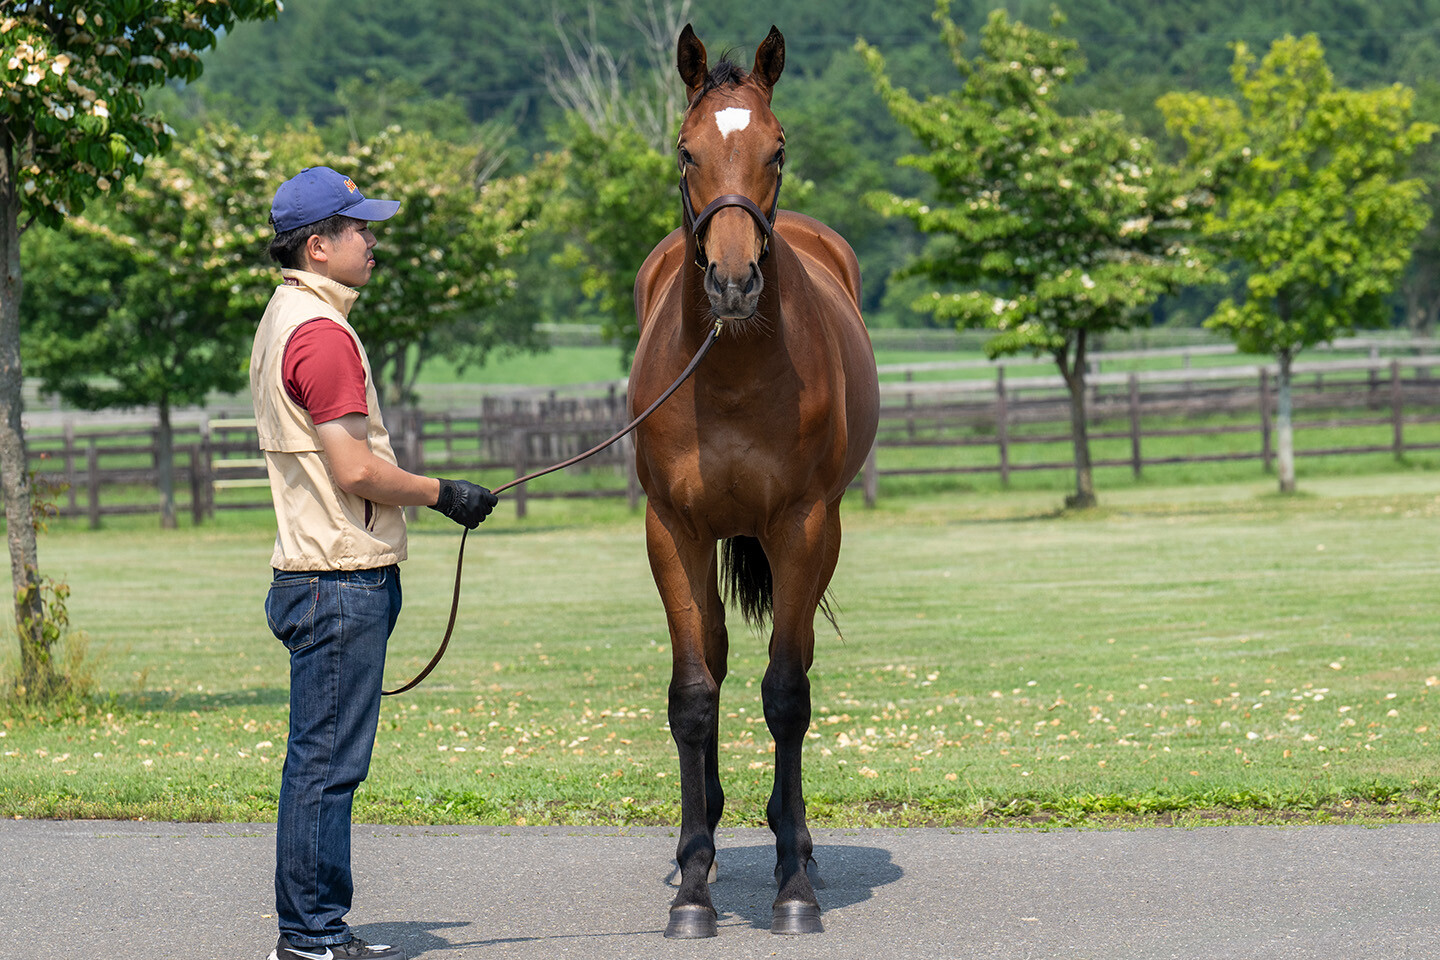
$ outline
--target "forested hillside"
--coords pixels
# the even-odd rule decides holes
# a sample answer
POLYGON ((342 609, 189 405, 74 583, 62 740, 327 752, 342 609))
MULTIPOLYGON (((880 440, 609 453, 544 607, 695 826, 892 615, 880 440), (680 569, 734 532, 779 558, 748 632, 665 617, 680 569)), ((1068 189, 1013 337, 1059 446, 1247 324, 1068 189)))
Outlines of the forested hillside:
MULTIPOLYGON (((314 122, 335 149, 345 137, 364 139, 392 121, 464 143, 482 122, 510 129, 500 173, 524 172, 544 153, 563 147, 564 114, 546 84, 546 69, 567 67, 562 35, 574 44, 588 36, 616 58, 625 77, 657 55, 636 22, 682 9, 681 0, 550 0, 538 5, 502 0, 294 0, 276 22, 242 24, 206 57, 204 77, 185 91, 164 91, 164 105, 181 132, 219 116, 256 131, 314 122)), ((909 224, 883 218, 858 198, 873 190, 925 191, 929 184, 894 161, 915 147, 910 135, 887 113, 854 47, 859 36, 885 53, 892 79, 918 96, 950 89, 961 83, 933 21, 934 0, 736 0, 690 4, 684 11, 714 56, 730 50, 745 64, 772 22, 785 33, 788 62, 774 102, 790 139, 786 202, 836 225, 858 250, 865 273, 867 315, 873 325, 927 323, 908 308, 914 286, 891 286, 890 275, 924 243, 909 224)), ((1060 105, 1069 112, 1117 111, 1176 158, 1183 147, 1166 133, 1155 100, 1169 91, 1226 91, 1235 40, 1262 51, 1278 36, 1317 33, 1338 85, 1366 88, 1400 82, 1415 89, 1417 119, 1440 119, 1440 0, 1275 0, 1203 0, 1159 5, 1149 0, 1090 0, 1053 5, 1049 0, 955 0, 950 13, 974 45, 988 12, 1001 5, 1014 17, 1048 29, 1055 8, 1067 18, 1055 30, 1076 39, 1089 67, 1060 92, 1060 105)), ((1193 323, 1203 319, 1208 293, 1162 301, 1155 315, 1166 322, 1193 323)), ((594 320, 592 305, 560 283, 536 309, 594 320)), ((1430 283, 1413 284, 1395 298, 1398 323, 1405 305, 1435 300, 1430 283)), ((1416 159, 1422 173, 1437 167, 1433 145, 1416 159)), ((1433 225, 1421 245, 1440 246, 1433 225)), ((540 242, 538 259, 554 254, 540 242)))
MULTIPOLYGON (((383 78, 405 78, 433 97, 454 94, 475 121, 499 115, 519 116, 531 123, 552 109, 543 80, 545 62, 562 59, 553 16, 577 23, 595 6, 600 39, 617 52, 633 53, 643 40, 613 1, 563 0, 518 5, 504 0, 295 0, 276 22, 243 25, 206 59, 208 71, 197 87, 285 117, 305 115, 321 119, 339 112, 334 90, 348 79, 374 71, 383 78)), ((1132 116, 1155 118, 1153 99, 1171 89, 1211 89, 1227 82, 1231 44, 1238 39, 1260 48, 1283 34, 1317 33, 1340 84, 1358 86, 1399 82, 1418 88, 1433 84, 1440 57, 1440 0, 1278 0, 1268 3, 1228 0, 1159 4, 1144 0, 1094 0, 1054 4, 1047 0, 1012 0, 1006 3, 956 0, 951 15, 973 36, 993 8, 1003 7, 1016 19, 1044 26, 1055 8, 1069 20, 1060 31, 1078 39, 1092 67, 1072 91, 1076 105, 1115 109, 1132 116)), ((858 35, 886 50, 899 78, 919 91, 949 85, 955 80, 931 19, 933 0, 735 0, 693 4, 689 20, 716 51, 733 47, 748 54, 773 22, 786 35, 788 78, 857 77, 836 62, 854 60, 853 46, 858 35)), ((884 113, 865 82, 849 92, 856 111, 884 113)), ((794 104, 799 91, 776 90, 794 104)))

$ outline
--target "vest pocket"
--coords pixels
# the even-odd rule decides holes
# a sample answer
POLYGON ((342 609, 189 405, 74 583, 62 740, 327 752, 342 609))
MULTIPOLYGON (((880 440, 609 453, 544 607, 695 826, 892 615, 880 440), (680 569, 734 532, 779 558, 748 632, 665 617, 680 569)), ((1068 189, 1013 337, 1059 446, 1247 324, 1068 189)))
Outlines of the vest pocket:
POLYGON ((282 575, 272 581, 265 603, 267 621, 274 635, 292 652, 310 645, 315 639, 314 623, 319 593, 319 578, 311 576, 282 575))

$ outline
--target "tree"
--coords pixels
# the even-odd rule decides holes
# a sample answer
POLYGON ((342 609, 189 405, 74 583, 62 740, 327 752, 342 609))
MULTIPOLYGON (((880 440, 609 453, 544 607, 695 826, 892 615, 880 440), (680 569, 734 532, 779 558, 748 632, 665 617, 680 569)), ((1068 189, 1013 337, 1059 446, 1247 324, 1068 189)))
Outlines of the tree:
POLYGON ((201 404, 210 390, 233 391, 245 386, 245 366, 255 322, 274 286, 273 273, 264 267, 261 254, 271 233, 267 223, 269 199, 277 178, 258 139, 230 127, 208 128, 166 157, 147 160, 147 174, 114 203, 94 206, 95 215, 71 217, 61 234, 38 236, 24 258, 31 281, 22 311, 31 374, 40 376, 43 390, 57 393, 82 409, 153 405, 158 411, 158 457, 163 527, 175 527, 171 410, 178 405, 201 404))
POLYGON ((948 0, 938 0, 934 16, 965 84, 957 90, 920 102, 890 82, 881 54, 862 40, 858 44, 887 108, 929 151, 899 160, 929 174, 936 184, 934 201, 883 194, 868 197, 883 214, 907 217, 937 239, 903 273, 927 277, 938 288, 915 302, 915 308, 962 327, 995 330, 984 347, 991 357, 1028 352, 1053 356, 1069 390, 1076 486, 1066 505, 1084 508, 1095 504, 1085 403, 1087 352, 1092 336, 1142 323, 1158 297, 1205 278, 1206 261, 1188 245, 1189 211, 1199 196, 1175 169, 1159 162, 1152 142, 1127 130, 1120 115, 1098 112, 1080 116, 1061 116, 1054 104, 1056 91, 1083 66, 1075 41, 1038 31, 994 11, 982 33, 980 51, 972 61, 963 54, 964 34, 948 17, 948 0))
POLYGON ((1295 490, 1291 392, 1292 364, 1298 352, 1360 327, 1385 324, 1389 310, 1387 299, 1410 259, 1410 250, 1430 215, 1420 179, 1402 179, 1408 159, 1438 128, 1411 120, 1413 94, 1399 84, 1366 92, 1335 87, 1320 41, 1313 35, 1278 39, 1258 64, 1246 44, 1237 43, 1231 72, 1240 100, 1181 93, 1169 94, 1158 101, 1169 129, 1185 138, 1193 164, 1212 166, 1220 176, 1216 203, 1204 218, 1203 229, 1223 259, 1237 262, 1244 282, 1244 297, 1222 300, 1206 325, 1229 333, 1242 351, 1275 356, 1278 365, 1277 448, 1281 493, 1295 490))
POLYGON ((565 56, 565 67, 547 66, 545 82, 553 100, 569 114, 579 116, 595 132, 620 129, 634 129, 652 148, 664 154, 669 151, 678 119, 687 107, 683 87, 676 79, 673 60, 675 39, 689 19, 691 0, 680 0, 678 7, 666 0, 657 8, 654 0, 646 0, 646 15, 642 17, 634 7, 634 0, 626 0, 625 17, 640 39, 640 65, 634 66, 615 54, 599 37, 597 9, 593 2, 587 3, 588 29, 573 36, 557 9, 552 19, 565 56))
POLYGON ((545 80, 555 102, 566 109, 565 120, 557 135, 564 149, 553 161, 564 187, 548 222, 568 238, 554 265, 580 270, 582 292, 600 311, 602 336, 620 346, 622 368, 627 368, 638 340, 633 299, 634 275, 654 245, 678 225, 678 177, 671 151, 674 134, 685 105, 684 93, 673 66, 674 41, 688 15, 691 0, 681 0, 678 9, 667 0, 660 9, 647 0, 647 17, 640 17, 630 3, 625 10, 631 23, 645 39, 644 62, 634 67, 616 57, 598 37, 595 7, 590 5, 589 31, 572 37, 558 15, 554 24, 566 56, 566 67, 550 66, 545 80))
POLYGON ((367 345, 382 403, 388 407, 411 402, 419 371, 425 360, 441 352, 461 363, 482 362, 489 351, 505 345, 538 346, 532 318, 491 308, 514 294, 514 261, 523 251, 551 188, 548 171, 480 182, 494 152, 484 144, 456 145, 423 133, 405 133, 394 125, 345 155, 325 158, 317 148, 310 163, 325 163, 350 174, 371 195, 401 201, 401 213, 379 229, 378 269, 365 289, 364 309, 356 312, 355 326, 367 345))
POLYGON ((53 227, 97 195, 117 189, 140 172, 145 158, 169 147, 169 129, 145 109, 142 92, 173 79, 195 80, 202 70, 199 54, 239 21, 273 17, 279 9, 278 0, 167 0, 159 3, 130 0, 94 0, 83 5, 57 0, 14 0, 0 8, 0 101, 5 107, 0 113, 0 495, 4 498, 17 630, 21 652, 20 685, 31 695, 42 695, 51 682, 35 533, 31 521, 31 493, 21 415, 22 372, 18 324, 22 282, 19 250, 22 231, 37 220, 53 227))
POLYGON ((593 129, 577 115, 570 114, 564 153, 555 158, 565 186, 552 213, 553 221, 569 238, 556 263, 560 266, 581 269, 581 290, 600 311, 602 336, 620 347, 622 368, 627 368, 639 338, 633 298, 636 272, 654 246, 680 223, 677 167, 672 157, 653 148, 636 129, 622 125, 604 132, 593 129))

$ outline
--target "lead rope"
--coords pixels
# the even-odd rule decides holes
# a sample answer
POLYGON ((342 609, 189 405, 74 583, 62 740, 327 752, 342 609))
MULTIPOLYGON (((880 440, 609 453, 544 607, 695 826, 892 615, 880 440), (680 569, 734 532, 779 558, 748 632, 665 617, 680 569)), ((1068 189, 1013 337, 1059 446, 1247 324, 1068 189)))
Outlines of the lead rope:
MULTIPOLYGON (((686 368, 664 393, 624 428, 603 442, 580 454, 536 472, 511 480, 491 492, 497 496, 511 488, 576 464, 598 453, 617 442, 634 430, 657 409, 689 378, 721 333, 724 320, 717 319, 714 326, 686 368)), ((463 532, 458 552, 451 607, 447 626, 438 648, 426 666, 412 679, 398 688, 382 691, 382 696, 398 695, 412 689, 426 678, 443 658, 453 633, 458 613, 465 546, 469 531, 467 527, 463 532)))

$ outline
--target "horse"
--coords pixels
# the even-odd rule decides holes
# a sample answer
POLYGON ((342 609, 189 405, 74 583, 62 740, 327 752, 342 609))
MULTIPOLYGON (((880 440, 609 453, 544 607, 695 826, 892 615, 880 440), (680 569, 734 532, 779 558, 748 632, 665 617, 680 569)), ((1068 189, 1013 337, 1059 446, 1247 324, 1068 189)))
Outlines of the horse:
POLYGON ((664 935, 670 938, 714 937, 718 931, 709 886, 714 877, 715 833, 725 803, 718 767, 719 692, 727 673, 728 638, 720 582, 752 628, 772 627, 762 693, 765 719, 775 743, 775 782, 765 810, 777 849, 773 934, 821 933, 820 908, 810 875, 813 853, 802 786, 802 744, 811 720, 809 669, 814 661, 816 610, 835 623, 826 597, 841 545, 840 500, 871 450, 878 421, 878 383, 873 349, 861 315, 859 261, 843 237, 816 219, 778 208, 786 137, 769 104, 784 65, 784 38, 773 25, 748 72, 726 57, 709 70, 704 46, 688 24, 678 38, 676 64, 689 96, 676 147, 684 225, 658 243, 638 271, 634 288, 639 334, 630 377, 631 412, 645 409, 703 347, 710 348, 689 379, 637 429, 634 448, 638 478, 646 494, 645 532, 649 563, 666 615, 673 657, 667 714, 679 761, 682 820, 676 853, 680 879, 664 935))

